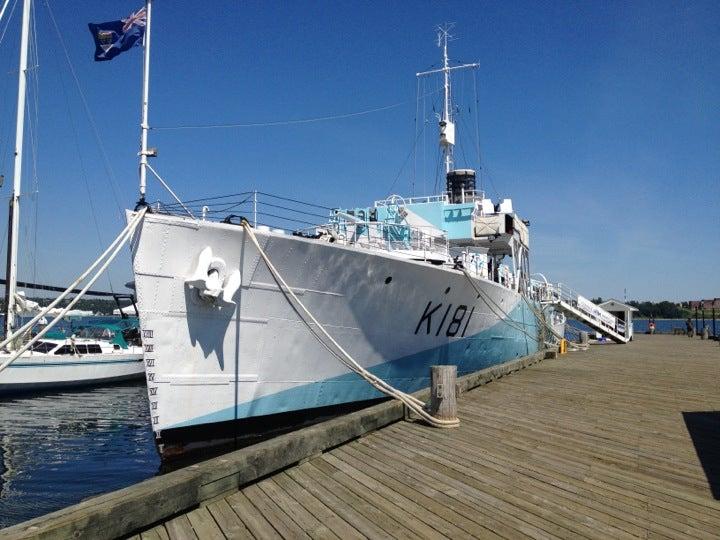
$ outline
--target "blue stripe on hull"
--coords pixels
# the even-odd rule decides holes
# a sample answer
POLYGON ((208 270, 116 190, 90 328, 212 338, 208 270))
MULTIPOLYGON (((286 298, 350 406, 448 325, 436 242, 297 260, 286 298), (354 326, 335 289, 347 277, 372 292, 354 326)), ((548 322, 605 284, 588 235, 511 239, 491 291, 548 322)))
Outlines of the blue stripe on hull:
MULTIPOLYGON (((447 344, 384 363, 370 368, 371 372, 404 392, 413 392, 429 386, 429 367, 433 365, 457 365, 459 376, 464 375, 535 352, 539 349, 538 342, 504 321, 473 336, 453 341, 447 344)), ((385 397, 356 373, 348 373, 333 378, 296 387, 240 404, 235 408, 231 407, 170 426, 168 429, 219 422, 340 404, 385 397)), ((510 315, 516 326, 523 323, 527 333, 531 336, 538 336, 538 327, 535 316, 522 299, 510 315)))

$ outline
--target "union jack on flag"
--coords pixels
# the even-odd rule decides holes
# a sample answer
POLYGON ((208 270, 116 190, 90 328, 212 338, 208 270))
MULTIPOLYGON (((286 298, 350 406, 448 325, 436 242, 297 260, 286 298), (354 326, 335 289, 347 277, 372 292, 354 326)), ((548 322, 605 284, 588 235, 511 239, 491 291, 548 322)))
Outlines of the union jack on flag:
POLYGON ((122 29, 124 33, 128 32, 133 25, 137 25, 142 27, 146 26, 146 9, 147 8, 143 7, 136 12, 130 14, 128 18, 121 20, 124 24, 122 29))
POLYGON ((95 42, 96 48, 94 59, 98 61, 111 60, 119 54, 139 45, 142 43, 147 22, 146 9, 144 7, 132 13, 127 18, 98 24, 89 23, 89 28, 95 42))

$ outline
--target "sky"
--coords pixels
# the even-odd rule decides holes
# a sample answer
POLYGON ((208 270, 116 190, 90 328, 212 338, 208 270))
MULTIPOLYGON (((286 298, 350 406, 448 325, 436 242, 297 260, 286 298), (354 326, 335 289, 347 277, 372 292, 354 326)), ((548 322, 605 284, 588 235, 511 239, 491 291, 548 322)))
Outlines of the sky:
MULTIPOLYGON (((512 198, 515 212, 531 222, 531 268, 590 297, 676 301, 720 296, 720 6, 715 2, 444 2, 155 0, 153 15, 150 122, 153 127, 239 123, 267 123, 339 115, 385 108, 373 113, 320 122, 225 129, 151 130, 150 143, 160 153, 151 163, 183 200, 255 189, 335 207, 366 206, 391 194, 433 194, 437 181, 436 121, 431 107, 438 102, 437 81, 423 83, 419 106, 416 73, 440 65, 434 27, 452 21, 451 62, 480 62, 477 72, 458 74, 453 80, 460 115, 458 165, 482 169, 483 186, 491 198, 512 198)), ((74 2, 35 0, 37 59, 29 99, 32 124, 26 139, 27 156, 23 181, 20 280, 66 285, 90 263, 123 227, 123 210, 136 203, 142 52, 135 48, 108 62, 93 62, 94 45, 86 23, 120 19, 141 6, 137 0, 78 0, 74 2), (82 92, 78 91, 66 59, 63 42, 82 92)), ((20 0, 0 44, 0 173, 6 177, 0 192, 0 234, 4 235, 12 177, 20 0)), ((129 254, 125 252, 98 286, 118 290, 132 277, 129 254)), ((159 184, 149 182, 149 200, 169 200, 159 184)), ((0 21, 0 37, 8 20, 0 21)))

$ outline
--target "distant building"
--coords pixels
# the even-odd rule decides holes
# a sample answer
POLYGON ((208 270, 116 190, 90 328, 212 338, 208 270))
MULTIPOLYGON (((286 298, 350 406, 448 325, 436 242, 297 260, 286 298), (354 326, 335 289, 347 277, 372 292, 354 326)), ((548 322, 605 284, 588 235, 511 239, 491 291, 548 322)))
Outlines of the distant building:
POLYGON ((713 298, 715 299, 692 300, 686 303, 691 310, 700 309, 705 310, 709 310, 713 309, 720 310, 720 298, 713 298))

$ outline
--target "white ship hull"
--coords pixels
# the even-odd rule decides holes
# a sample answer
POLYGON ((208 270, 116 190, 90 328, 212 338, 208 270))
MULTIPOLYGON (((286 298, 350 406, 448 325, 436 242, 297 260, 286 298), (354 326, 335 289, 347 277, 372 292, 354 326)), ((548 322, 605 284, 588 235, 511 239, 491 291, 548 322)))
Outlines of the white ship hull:
MULTIPOLYGON (((242 435, 242 421, 323 408, 384 397, 377 390, 348 370, 319 343, 292 307, 241 227, 159 214, 147 214, 134 241, 133 263, 143 339, 152 422, 162 455, 188 451, 196 439, 205 441, 242 435), (185 281, 193 272, 199 252, 208 247, 225 262, 225 273, 241 270, 241 286, 233 297, 235 305, 216 306, 205 301, 185 281)), ((401 390, 412 391, 428 386, 430 364, 456 364, 460 375, 538 351, 539 323, 519 293, 485 279, 473 281, 500 309, 490 307, 462 272, 423 261, 406 260, 390 254, 275 233, 256 231, 257 238, 278 270, 306 306, 337 341, 366 368, 401 390), (503 313, 508 313, 513 320, 505 323, 503 313)))
POLYGON ((62 356, 32 353, 25 354, 8 366, 0 375, 0 397, 19 392, 86 386, 142 378, 144 374, 144 365, 139 346, 136 351, 125 354, 91 354, 79 356, 62 356))

